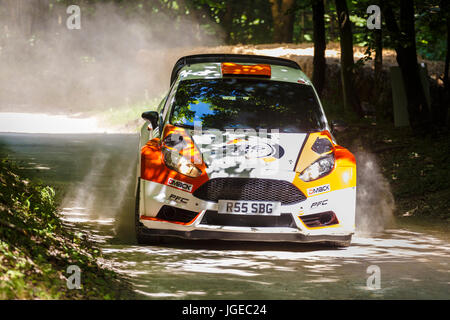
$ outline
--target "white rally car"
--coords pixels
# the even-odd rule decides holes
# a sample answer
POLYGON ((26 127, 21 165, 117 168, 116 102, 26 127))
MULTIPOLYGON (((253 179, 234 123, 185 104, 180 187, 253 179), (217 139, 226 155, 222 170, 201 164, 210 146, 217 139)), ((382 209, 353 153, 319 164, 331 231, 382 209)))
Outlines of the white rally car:
POLYGON ((248 55, 205 54, 182 57, 175 65, 172 72, 170 90, 156 111, 144 112, 142 117, 150 122, 141 129, 136 200, 136 230, 138 242, 143 243, 170 236, 188 239, 212 239, 254 241, 325 242, 341 246, 349 246, 355 227, 356 165, 354 155, 336 143, 313 85, 294 61, 278 58, 248 55))

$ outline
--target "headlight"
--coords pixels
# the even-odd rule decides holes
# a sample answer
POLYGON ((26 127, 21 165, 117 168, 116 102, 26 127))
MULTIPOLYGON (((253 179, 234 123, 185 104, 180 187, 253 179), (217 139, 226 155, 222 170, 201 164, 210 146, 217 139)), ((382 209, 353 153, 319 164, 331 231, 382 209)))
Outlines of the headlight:
POLYGON ((178 133, 172 133, 168 135, 163 139, 163 141, 164 145, 169 149, 173 149, 179 151, 185 148, 186 148, 187 144, 182 135, 178 133))
POLYGON ((334 168, 334 163, 335 161, 333 153, 328 155, 324 157, 323 157, 316 161, 307 168, 300 174, 300 178, 305 182, 309 182, 310 181, 315 180, 327 174, 334 168))
POLYGON ((164 161, 167 167, 180 173, 187 176, 195 178, 202 174, 201 170, 196 167, 191 161, 182 155, 177 152, 173 152, 165 148, 163 148, 164 161))

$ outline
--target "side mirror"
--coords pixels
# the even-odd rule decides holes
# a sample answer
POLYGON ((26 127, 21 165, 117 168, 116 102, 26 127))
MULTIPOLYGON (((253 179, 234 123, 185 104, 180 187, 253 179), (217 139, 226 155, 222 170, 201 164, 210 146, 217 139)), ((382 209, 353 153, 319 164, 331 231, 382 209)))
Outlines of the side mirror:
POLYGON ((158 112, 154 111, 148 111, 143 113, 142 114, 142 118, 150 122, 151 125, 153 129, 157 127, 158 125, 159 116, 158 112))
POLYGON ((331 123, 331 128, 332 132, 342 132, 347 130, 348 129, 348 125, 345 121, 341 120, 332 120, 331 123))

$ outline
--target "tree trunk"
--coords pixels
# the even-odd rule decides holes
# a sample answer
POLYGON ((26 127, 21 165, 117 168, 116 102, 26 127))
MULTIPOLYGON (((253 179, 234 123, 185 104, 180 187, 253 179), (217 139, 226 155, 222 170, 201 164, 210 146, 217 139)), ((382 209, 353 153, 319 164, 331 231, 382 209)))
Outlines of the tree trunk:
POLYGON ((441 0, 440 8, 444 15, 446 21, 447 31, 447 43, 445 64, 443 77, 444 87, 444 91, 443 98, 441 101, 441 109, 442 113, 440 115, 441 119, 440 123, 444 125, 448 125, 448 116, 450 101, 450 81, 449 76, 450 54, 450 3, 446 0, 441 0))
MULTIPOLYGON (((335 28, 335 12, 331 10, 328 7, 328 14, 330 18, 329 30, 329 34, 330 40, 332 43, 336 38, 335 33, 336 35, 335 28)), ((325 8, 327 8, 327 4, 326 0, 324 0, 325 6, 325 8)))
POLYGON ((300 27, 299 41, 301 44, 304 40, 305 32, 305 18, 304 9, 301 10, 300 19, 300 23, 301 29, 300 27))
POLYGON ((320 95, 324 87, 325 79, 326 63, 325 52, 326 46, 325 23, 324 17, 325 11, 324 4, 323 0, 314 0, 312 5, 313 15, 313 32, 314 48, 313 69, 313 73, 312 80, 318 94, 320 95))
POLYGON ((225 12, 223 18, 223 26, 225 30, 225 39, 224 39, 226 44, 231 44, 232 21, 233 17, 233 8, 232 1, 226 1, 226 7, 225 12))
POLYGON ((415 38, 414 13, 414 4, 413 0, 400 0, 400 29, 398 26, 391 6, 387 0, 382 1, 382 8, 388 30, 392 35, 395 42, 396 57, 402 73, 407 99, 407 107, 409 115, 409 119, 411 127, 415 133, 424 133, 430 126, 429 120, 430 114, 421 80, 417 58, 415 38))
POLYGON ((442 0, 440 6, 445 15, 447 28, 447 48, 446 55, 444 72, 444 76, 443 78, 445 90, 445 91, 448 98, 450 95, 449 71, 450 57, 450 5, 448 1, 449 0, 442 0))
POLYGON ((375 31, 374 29, 375 50, 375 58, 374 63, 375 75, 376 79, 379 79, 382 72, 383 64, 383 53, 382 34, 382 30, 380 29, 376 29, 375 31))
POLYGON ((283 11, 285 12, 284 35, 285 35, 283 41, 284 42, 288 43, 292 43, 293 41, 293 34, 295 15, 294 7, 295 3, 295 0, 283 0, 284 7, 283 11))
POLYGON ((450 92, 449 74, 450 54, 450 19, 448 16, 447 19, 447 48, 445 64, 444 76, 444 80, 445 88, 448 95, 450 92))
POLYGON ((273 21, 274 32, 273 37, 273 41, 276 43, 288 43, 292 42, 293 33, 294 13, 294 9, 293 11, 295 0, 269 0, 271 4, 271 9, 273 21))
POLYGON ((7 0, 3 4, 9 11, 8 17, 9 15, 8 27, 14 34, 14 38, 27 39, 30 35, 30 27, 29 20, 27 20, 28 11, 29 11, 25 1, 23 0, 7 0))
MULTIPOLYGON (((375 78, 379 80, 382 72, 383 62, 383 54, 382 29, 380 28, 381 29, 377 29, 373 30, 374 34, 374 41, 375 57, 374 64, 375 78)), ((375 4, 380 6, 380 1, 378 0, 375 4)))
POLYGON ((335 0, 336 8, 338 17, 340 36, 341 58, 341 77, 343 89, 344 108, 347 110, 352 109, 357 115, 362 116, 362 111, 357 94, 354 88, 353 77, 354 60, 353 55, 353 37, 351 27, 351 22, 349 16, 346 0, 335 0))
POLYGON ((31 10, 31 33, 41 32, 45 31, 45 28, 47 23, 49 19, 49 12, 50 8, 48 0, 35 0, 35 1, 31 10))

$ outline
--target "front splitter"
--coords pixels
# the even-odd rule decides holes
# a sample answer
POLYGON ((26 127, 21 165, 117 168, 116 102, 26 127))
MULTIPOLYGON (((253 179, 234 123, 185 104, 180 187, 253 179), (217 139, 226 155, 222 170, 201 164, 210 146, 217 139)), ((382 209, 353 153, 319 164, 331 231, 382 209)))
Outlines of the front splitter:
POLYGON ((276 242, 295 242, 304 243, 327 242, 343 242, 350 241, 353 235, 306 235, 299 233, 269 233, 227 232, 202 230, 182 231, 178 230, 156 229, 142 228, 142 232, 150 236, 159 236, 176 237, 184 239, 197 240, 218 240, 241 241, 253 241, 276 242))

